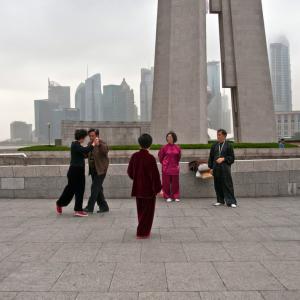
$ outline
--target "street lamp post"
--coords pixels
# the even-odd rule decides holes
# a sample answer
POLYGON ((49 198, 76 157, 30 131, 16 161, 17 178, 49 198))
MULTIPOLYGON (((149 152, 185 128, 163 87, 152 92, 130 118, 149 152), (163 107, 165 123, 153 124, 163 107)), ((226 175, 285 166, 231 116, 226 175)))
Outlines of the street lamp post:
POLYGON ((51 124, 52 123, 48 122, 48 144, 50 147, 51 143, 51 124))

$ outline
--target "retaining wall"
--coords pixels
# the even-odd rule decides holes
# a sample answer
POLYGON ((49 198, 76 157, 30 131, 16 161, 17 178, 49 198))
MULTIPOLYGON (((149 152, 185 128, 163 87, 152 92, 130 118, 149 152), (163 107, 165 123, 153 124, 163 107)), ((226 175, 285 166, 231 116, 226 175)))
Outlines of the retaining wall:
MULTIPOLYGON (((28 158, 15 157, 7 156, 9 157, 0 156, 0 165, 65 165, 69 164, 70 158, 70 151, 55 151, 51 152, 45 151, 24 152, 28 158)), ((251 149, 235 149, 236 160, 274 159, 300 158, 300 147, 298 148, 276 149, 261 149, 257 148, 251 149)), ((182 161, 187 162, 200 159, 208 159, 210 149, 184 149, 182 152, 182 161)), ((117 164, 128 163, 130 156, 137 151, 131 150, 119 150, 117 151, 110 151, 109 156, 112 164, 117 164)), ((158 155, 158 151, 150 151, 156 158, 158 155)))
MULTIPOLYGON (((232 170, 236 193, 237 197, 255 197, 300 195, 300 159, 286 159, 274 160, 239 160, 233 165, 232 170)), ((56 198, 60 195, 67 181, 66 177, 68 166, 63 165, 45 166, 0 166, 0 198, 34 198, 32 199, 56 198)), ((188 163, 181 163, 181 190, 183 198, 199 198, 214 197, 213 181, 195 178, 195 174, 188 170, 188 163)), ((112 164, 109 169, 108 175, 105 181, 105 193, 107 198, 126 198, 130 197, 131 187, 131 182, 126 173, 127 168, 127 164, 112 164)), ((90 179, 87 175, 87 188, 86 197, 89 193, 90 185, 90 179)))

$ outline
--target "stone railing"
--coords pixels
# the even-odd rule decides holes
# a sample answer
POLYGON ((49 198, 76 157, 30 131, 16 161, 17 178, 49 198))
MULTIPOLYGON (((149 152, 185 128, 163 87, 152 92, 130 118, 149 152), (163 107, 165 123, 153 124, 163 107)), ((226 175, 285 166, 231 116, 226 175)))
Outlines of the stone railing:
MULTIPOLYGON (((300 159, 282 159, 280 160, 239 160, 233 165, 232 170, 236 193, 237 197, 254 197, 277 196, 296 196, 300 194, 300 159)), ((29 166, 0 166, 0 198, 34 198, 38 199, 57 198, 62 191, 67 181, 66 177, 68 166, 64 165, 42 166, 29 166)), ((181 163, 181 192, 183 198, 197 198, 214 197, 213 181, 195 178, 195 174, 189 170, 187 163, 181 163)), ((129 198, 132 184, 126 173, 127 168, 127 164, 112 164, 109 169, 108 175, 105 181, 105 193, 107 198, 129 198)), ((86 197, 89 193, 90 185, 90 178, 87 176, 86 197)))

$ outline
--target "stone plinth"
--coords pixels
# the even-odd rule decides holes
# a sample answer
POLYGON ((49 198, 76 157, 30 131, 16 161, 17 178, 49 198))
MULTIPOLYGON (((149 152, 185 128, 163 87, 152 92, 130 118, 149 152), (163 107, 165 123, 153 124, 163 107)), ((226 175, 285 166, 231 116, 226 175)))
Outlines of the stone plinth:
POLYGON ((177 132, 180 143, 206 143, 208 138, 207 131, 207 73, 206 50, 206 0, 158 0, 158 7, 157 30, 156 44, 155 65, 152 123, 152 132, 155 143, 163 143, 165 140, 165 134, 170 130, 177 132))
POLYGON ((245 142, 272 142, 276 141, 276 129, 272 90, 267 50, 264 22, 261 0, 253 0, 249 1, 241 0, 210 0, 210 12, 219 14, 220 30, 221 51, 223 83, 224 88, 232 88, 232 93, 235 140, 245 142))

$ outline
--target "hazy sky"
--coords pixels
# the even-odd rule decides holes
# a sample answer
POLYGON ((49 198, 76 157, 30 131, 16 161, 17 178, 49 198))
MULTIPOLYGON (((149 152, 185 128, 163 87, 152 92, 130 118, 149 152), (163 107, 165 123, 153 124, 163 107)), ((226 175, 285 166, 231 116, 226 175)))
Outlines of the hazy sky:
MULTIPOLYGON (((0 141, 9 137, 9 123, 15 120, 26 121, 34 124, 33 100, 47 98, 47 77, 61 84, 71 86, 71 100, 74 105, 74 95, 77 85, 86 78, 86 66, 89 65, 89 74, 101 72, 103 84, 120 83, 124 77, 135 92, 135 100, 139 102, 140 67, 152 67, 154 59, 156 16, 157 0, 13 0, 0 0, 0 141)), ((286 35, 290 42, 293 86, 293 100, 295 109, 300 109, 300 55, 300 39, 295 29, 300 28, 300 0, 263 0, 267 35, 268 41, 272 41, 281 35, 286 35)), ((218 28, 216 16, 208 16, 208 60, 214 60, 219 59, 218 28)))

